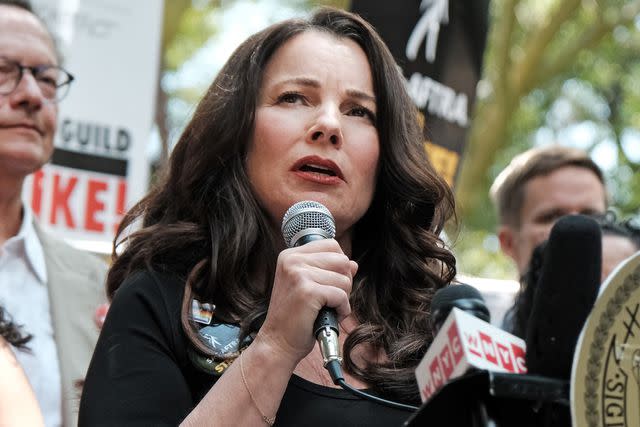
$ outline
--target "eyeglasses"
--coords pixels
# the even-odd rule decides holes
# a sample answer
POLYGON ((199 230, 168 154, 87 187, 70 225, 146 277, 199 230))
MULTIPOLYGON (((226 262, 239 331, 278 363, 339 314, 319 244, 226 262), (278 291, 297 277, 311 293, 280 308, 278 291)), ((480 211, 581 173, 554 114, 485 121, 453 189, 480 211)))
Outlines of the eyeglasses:
POLYGON ((66 96, 71 83, 75 79, 72 75, 62 68, 54 65, 47 65, 25 66, 17 62, 4 57, 0 56, 0 95, 7 95, 13 92, 18 86, 24 74, 25 70, 29 70, 36 81, 44 98, 53 102, 58 102, 66 96))

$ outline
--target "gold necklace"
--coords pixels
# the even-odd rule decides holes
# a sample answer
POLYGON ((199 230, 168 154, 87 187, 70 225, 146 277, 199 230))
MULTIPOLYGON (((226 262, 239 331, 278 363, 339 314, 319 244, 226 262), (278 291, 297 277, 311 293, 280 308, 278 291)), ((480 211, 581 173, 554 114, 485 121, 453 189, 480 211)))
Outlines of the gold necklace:
POLYGON ((319 367, 317 364, 305 357, 298 365, 301 368, 302 372, 299 369, 298 375, 304 378, 304 377, 301 373, 311 373, 315 377, 310 381, 326 387, 333 387, 333 383, 330 379, 328 372, 323 368, 319 367))

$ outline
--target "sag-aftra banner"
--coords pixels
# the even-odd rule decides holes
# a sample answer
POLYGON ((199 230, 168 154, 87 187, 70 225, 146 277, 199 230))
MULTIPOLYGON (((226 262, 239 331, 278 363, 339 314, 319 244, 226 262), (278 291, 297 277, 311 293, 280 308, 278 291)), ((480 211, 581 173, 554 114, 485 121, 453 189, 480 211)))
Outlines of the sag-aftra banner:
POLYGON ((487 33, 489 0, 407 0, 392 2, 385 0, 352 0, 350 8, 373 24, 387 44, 406 77, 408 91, 421 113, 420 118, 424 125, 425 146, 435 167, 452 185, 455 181, 471 118, 472 107, 475 99, 476 87, 480 77, 487 33))

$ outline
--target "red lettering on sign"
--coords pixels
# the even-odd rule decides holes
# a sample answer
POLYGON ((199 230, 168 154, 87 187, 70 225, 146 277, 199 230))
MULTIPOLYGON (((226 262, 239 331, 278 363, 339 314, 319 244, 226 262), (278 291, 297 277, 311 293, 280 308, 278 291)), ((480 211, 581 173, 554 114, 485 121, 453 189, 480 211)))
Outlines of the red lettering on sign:
POLYGON ((435 390, 435 388, 432 381, 431 382, 431 378, 427 378, 427 381, 421 391, 422 396, 424 401, 425 400, 431 396, 431 395, 435 390))
POLYGON ((512 343, 511 346, 514 357, 515 365, 517 373, 527 373, 527 368, 525 362, 525 355, 526 351, 525 348, 514 343, 512 343))
POLYGON ((441 366, 440 368, 437 356, 431 363, 429 367, 430 376, 433 382, 433 387, 437 389, 444 383, 444 379, 442 373, 441 366))
POLYGON ((119 177, 106 177, 85 173, 81 171, 57 171, 54 166, 50 168, 46 167, 33 174, 26 198, 29 202, 34 213, 43 223, 64 232, 69 231, 74 232, 74 237, 81 233, 101 239, 111 239, 111 233, 116 231, 126 209, 127 193, 127 181, 119 177))
POLYGON ((39 217, 41 212, 42 204, 42 191, 44 173, 41 169, 33 174, 33 179, 31 201, 31 207, 35 215, 39 217))
POLYGON ((126 205, 125 207, 126 199, 126 192, 127 184, 125 180, 120 180, 118 184, 116 203, 116 214, 119 219, 115 222, 114 227, 114 234, 116 234, 122 217, 125 213, 126 205))
POLYGON ((449 328, 447 332, 448 339, 448 343, 450 347, 454 362, 455 366, 459 363, 463 355, 464 354, 459 335, 457 324, 458 323, 454 320, 449 328))
POLYGON ((476 333, 469 333, 465 331, 466 332, 463 332, 466 339, 467 345, 469 352, 479 357, 483 357, 482 356, 480 345, 478 338, 475 334, 476 333))
POLYGON ((69 199, 78 181, 77 177, 73 176, 69 178, 65 187, 61 187, 61 178, 58 173, 54 174, 52 205, 50 216, 50 224, 56 225, 58 221, 58 211, 62 210, 67 227, 71 228, 75 228, 75 224, 71 212, 69 204, 69 199))
POLYGON ((497 356, 493 340, 490 336, 482 332, 479 332, 480 340, 482 345, 482 349, 485 359, 491 363, 498 365, 497 356))
POLYGON ((453 358, 449 346, 445 346, 438 357, 439 357, 439 361, 442 368, 445 379, 448 379, 453 371, 454 365, 453 358))
POLYGON ((510 350, 508 347, 500 343, 496 343, 497 353, 499 357, 500 365, 508 371, 511 372, 515 372, 516 369, 514 365, 510 350))
POLYGON ((103 181, 98 181, 93 179, 89 179, 87 185, 88 186, 87 193, 85 216, 85 229, 87 230, 100 232, 104 231, 104 224, 96 219, 96 213, 104 211, 105 204, 98 199, 97 195, 107 190, 107 184, 103 181))

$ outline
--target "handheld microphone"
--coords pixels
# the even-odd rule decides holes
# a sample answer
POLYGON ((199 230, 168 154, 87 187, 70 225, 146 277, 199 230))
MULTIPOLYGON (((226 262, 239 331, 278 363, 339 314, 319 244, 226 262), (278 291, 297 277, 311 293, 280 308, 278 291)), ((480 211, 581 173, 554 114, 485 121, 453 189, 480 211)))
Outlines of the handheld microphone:
POLYGON ((570 379, 573 356, 579 334, 595 302, 600 284, 602 258, 601 231, 597 221, 582 215, 571 215, 560 218, 552 228, 545 250, 542 269, 534 296, 526 334, 527 353, 526 362, 530 373, 564 379, 570 379))
POLYGON ((495 372, 526 373, 525 358, 525 341, 487 323, 490 319, 489 312, 480 293, 474 288, 468 285, 451 285, 436 292, 432 301, 432 313, 436 313, 432 326, 439 330, 431 346, 415 370, 422 401, 426 401, 448 381, 461 376, 472 369, 481 369, 495 372), (475 316, 476 313, 480 314, 480 318, 475 316), (445 321, 440 320, 447 316, 445 321))
MULTIPOLYGON (((281 228, 285 242, 288 247, 297 247, 315 240, 335 238, 335 221, 328 209, 320 203, 313 201, 301 201, 291 206, 284 215, 281 228)), ((319 312, 313 327, 314 334, 319 343, 325 368, 332 361, 342 362, 338 337, 339 331, 336 310, 324 306, 319 312)))
MULTIPOLYGON (((413 406, 387 400, 360 390, 346 383, 343 376, 341 366, 342 360, 338 337, 339 333, 336 310, 328 307, 323 307, 319 312, 313 327, 314 333, 319 344, 324 366, 328 371, 334 383, 358 397, 380 404, 398 409, 414 411, 418 408, 413 406)), ((301 201, 291 206, 284 215, 281 229, 287 247, 297 247, 315 240, 331 238, 335 238, 335 221, 328 209, 320 203, 313 201, 301 201)))

